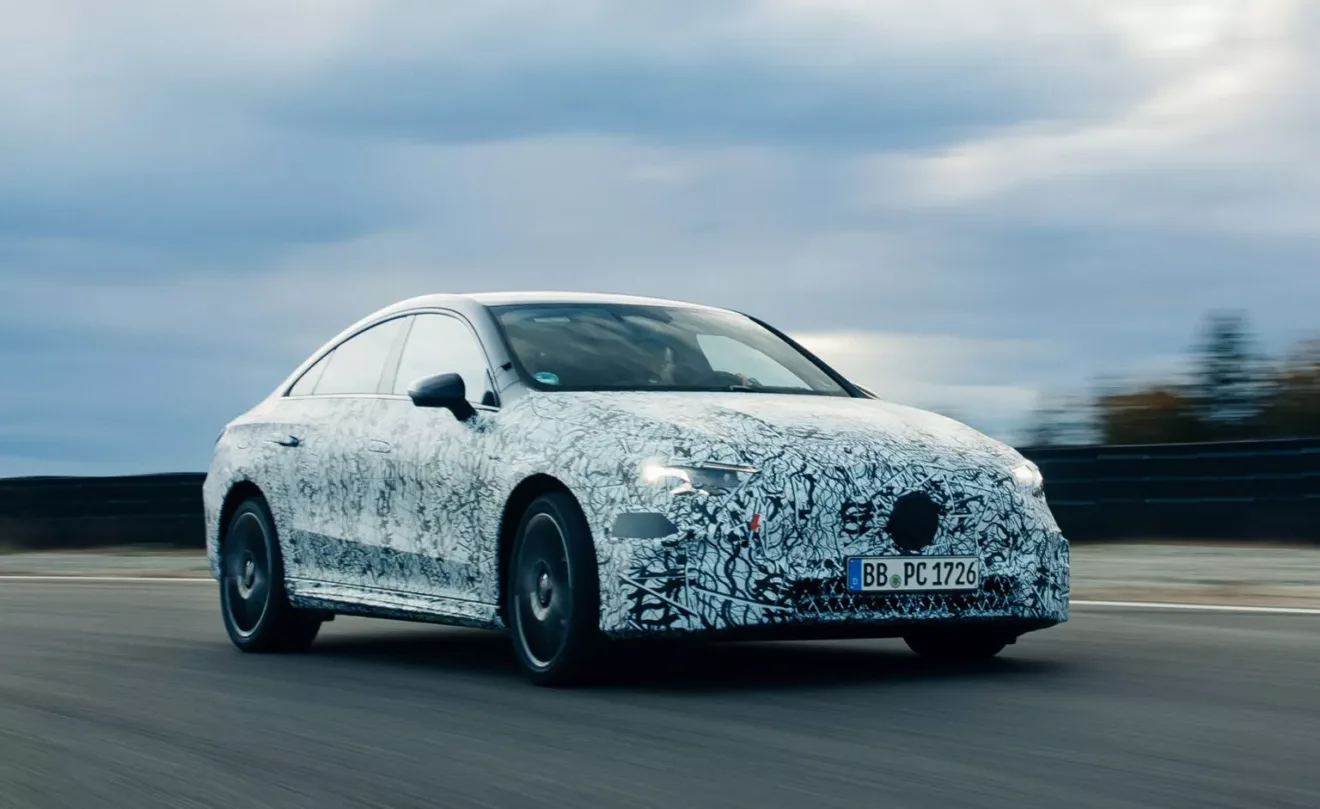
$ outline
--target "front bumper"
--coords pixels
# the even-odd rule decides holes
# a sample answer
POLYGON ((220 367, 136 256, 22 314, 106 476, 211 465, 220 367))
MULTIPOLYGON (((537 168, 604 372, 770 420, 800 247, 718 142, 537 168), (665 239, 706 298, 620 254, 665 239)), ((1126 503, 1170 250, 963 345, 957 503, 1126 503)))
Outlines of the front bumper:
POLYGON ((598 544, 601 579, 601 630, 609 636, 689 635, 779 637, 897 637, 912 627, 934 623, 978 623, 1015 635, 1065 622, 1069 616, 1069 544, 1051 523, 1014 536, 1010 547, 999 547, 995 541, 979 542, 983 577, 978 590, 930 593, 853 593, 848 590, 841 564, 802 566, 789 557, 772 560, 757 557, 753 543, 714 541, 691 532, 658 539, 636 540, 612 538, 598 544))
POLYGON ((593 515, 601 589, 601 628, 607 635, 712 634, 754 630, 784 637, 803 631, 825 631, 862 636, 901 634, 904 627, 948 622, 998 622, 1004 626, 1039 628, 1068 620, 1069 549, 1042 494, 1022 488, 1007 471, 1012 459, 989 459, 950 450, 912 450, 897 458, 894 448, 821 442, 810 446, 811 454, 787 451, 757 461, 758 475, 736 490, 717 496, 682 494, 637 486, 610 487, 589 492, 587 513, 593 515), (913 554, 927 556, 976 556, 981 561, 981 586, 974 592, 859 594, 847 591, 845 565, 850 556, 901 557, 913 554), (621 515, 644 513, 652 517, 628 519, 631 537, 616 529, 621 515))

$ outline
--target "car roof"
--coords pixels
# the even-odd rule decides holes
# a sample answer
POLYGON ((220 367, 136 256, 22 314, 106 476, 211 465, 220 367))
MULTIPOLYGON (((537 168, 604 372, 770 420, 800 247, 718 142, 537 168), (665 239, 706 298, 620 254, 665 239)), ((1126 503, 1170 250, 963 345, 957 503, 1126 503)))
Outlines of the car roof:
POLYGON ((712 309, 718 308, 695 303, 661 298, 618 294, 557 291, 501 291, 457 294, 436 294, 419 296, 395 303, 384 311, 397 311, 430 307, 466 309, 473 304, 484 307, 527 304, 592 304, 641 305, 712 309))
POLYGON ((544 291, 522 291, 518 292, 497 292, 477 293, 466 296, 484 306, 560 303, 583 303, 679 306, 697 308, 715 308, 694 303, 660 298, 620 294, 544 291))

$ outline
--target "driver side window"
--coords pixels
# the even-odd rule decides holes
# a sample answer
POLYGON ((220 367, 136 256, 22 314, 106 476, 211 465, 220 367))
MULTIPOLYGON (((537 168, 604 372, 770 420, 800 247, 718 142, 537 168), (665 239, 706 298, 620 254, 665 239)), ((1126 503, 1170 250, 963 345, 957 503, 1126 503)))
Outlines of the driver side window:
POLYGON ((411 330, 403 349, 392 392, 404 396, 412 384, 420 379, 444 373, 457 373, 464 379, 467 400, 475 404, 494 405, 496 400, 489 374, 487 356, 468 324, 455 317, 438 314, 419 314, 414 316, 411 330))

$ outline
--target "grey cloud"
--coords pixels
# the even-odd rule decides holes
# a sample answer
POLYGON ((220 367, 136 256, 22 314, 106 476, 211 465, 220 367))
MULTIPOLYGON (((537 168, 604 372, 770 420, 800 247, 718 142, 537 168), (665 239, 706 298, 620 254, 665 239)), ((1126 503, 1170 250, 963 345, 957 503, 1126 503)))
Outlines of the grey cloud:
POLYGON ((12 151, 0 156, 0 171, 6 179, 0 189, 0 238, 26 242, 43 239, 73 238, 129 247, 144 244, 212 259, 249 256, 276 243, 338 240, 373 230, 408 216, 389 166, 380 165, 380 154, 358 142, 332 136, 283 133, 250 129, 244 133, 221 132, 200 122, 172 121, 162 112, 162 130, 144 126, 140 143, 107 151, 94 160, 44 151, 38 143, 27 154, 12 151))
POLYGON ((828 10, 778 19, 773 4, 578 3, 561 4, 550 17, 536 4, 326 6, 312 16, 289 7, 152 5, 103 18, 95 4, 67 3, 78 11, 31 29, 54 39, 44 51, 17 37, 8 58, 24 81, 0 84, 0 234, 138 241, 244 256, 280 241, 335 241, 392 225, 409 215, 409 175, 388 158, 400 141, 475 143, 593 133, 678 148, 757 145, 821 151, 934 148, 1027 120, 1102 117, 1135 98, 1156 76, 1123 58, 1123 43, 1082 15, 1041 2, 1027 6, 1057 24, 1047 33, 1000 22, 983 30, 960 31, 958 4, 929 3, 926 19, 900 7, 863 35, 828 10), (162 25, 173 30, 169 39, 153 35, 162 25))
POLYGON ((606 134, 671 145, 702 146, 757 143, 795 148, 870 150, 934 148, 1029 119, 1099 115, 1132 98, 1131 87, 1110 87, 1078 96, 1071 87, 1039 82, 1032 65, 1013 64, 1010 54, 969 54, 957 63, 908 64, 882 61, 844 74, 813 75, 790 65, 708 57, 701 63, 670 64, 646 60, 644 55, 476 67, 438 57, 429 61, 335 66, 312 83, 282 88, 282 92, 263 99, 264 114, 272 120, 314 130, 329 128, 457 143, 560 134, 606 134))

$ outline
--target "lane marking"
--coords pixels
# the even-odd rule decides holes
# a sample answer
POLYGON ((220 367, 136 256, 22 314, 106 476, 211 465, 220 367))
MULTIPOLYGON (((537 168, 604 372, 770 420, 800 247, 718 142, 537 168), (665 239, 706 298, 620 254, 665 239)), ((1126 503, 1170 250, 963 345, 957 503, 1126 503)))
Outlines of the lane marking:
MULTIPOLYGON (((1215 612, 1279 614, 1310 615, 1320 615, 1320 608, 1261 606, 1166 602, 1087 600, 1070 600, 1070 606, 1127 609, 1146 609, 1215 612)), ((101 583, 113 582, 136 583, 208 583, 215 584, 217 580, 207 577, 85 576, 44 574, 40 575, 2 574, 0 581, 61 582, 78 582, 101 583)))
POLYGON ((1286 607, 1185 603, 1167 602, 1105 601, 1093 600, 1071 600, 1070 606, 1130 609, 1157 609, 1214 612, 1255 613, 1309 615, 1320 615, 1320 608, 1286 607))
POLYGON ((196 577, 174 577, 162 576, 158 577, 140 576, 101 576, 4 574, 0 576, 0 580, 9 581, 35 581, 90 582, 183 582, 195 583, 204 582, 216 583, 216 579, 196 577))

